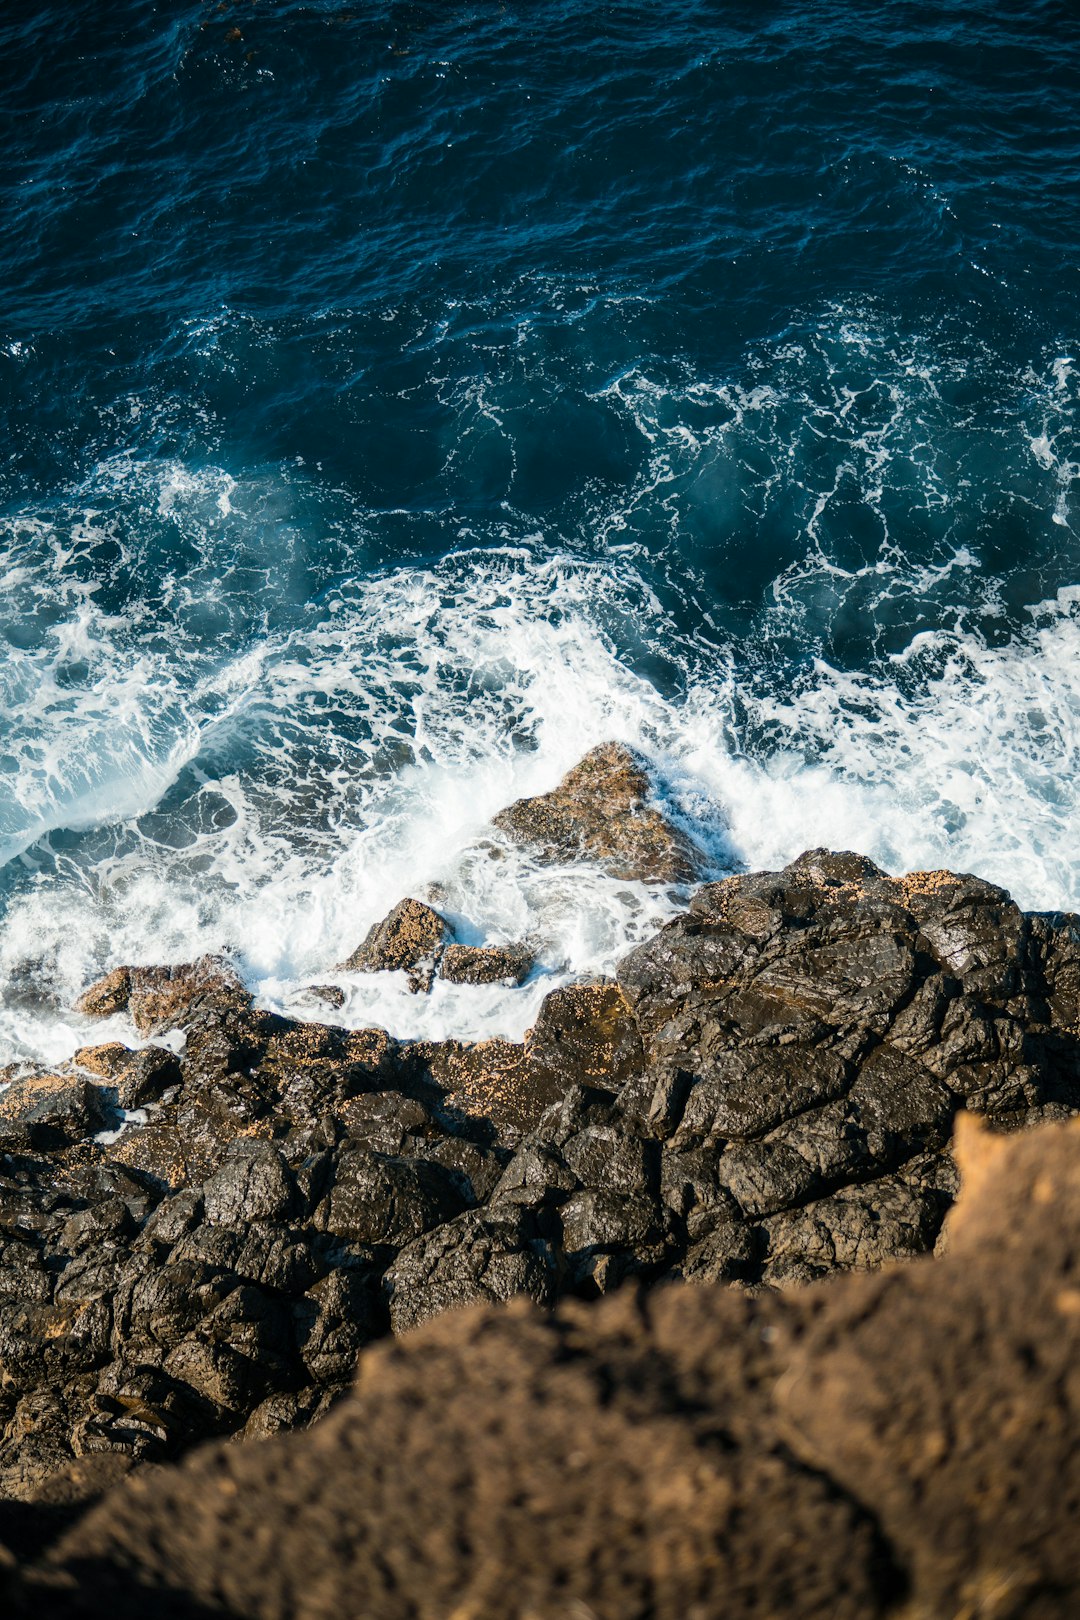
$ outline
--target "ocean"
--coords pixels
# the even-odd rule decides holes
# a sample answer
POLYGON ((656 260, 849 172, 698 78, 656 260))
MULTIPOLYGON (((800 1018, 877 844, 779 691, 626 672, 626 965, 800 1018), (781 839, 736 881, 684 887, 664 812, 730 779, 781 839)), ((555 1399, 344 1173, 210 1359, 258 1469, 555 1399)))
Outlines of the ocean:
POLYGON ((406 1036, 519 1037, 552 986, 604 972, 686 900, 678 891, 537 864, 490 835, 489 817, 515 797, 548 789, 594 743, 622 738, 649 757, 660 802, 700 840, 715 874, 782 864, 814 844, 862 850, 890 870, 948 866, 998 881, 1030 909, 1080 908, 1080 95, 1080 11, 1073 3, 788 3, 381 0, 364 3, 10 0, 0 15, 0 412, 0 1061, 56 1062, 90 1039, 133 1037, 121 1018, 95 1027, 71 1010, 80 989, 109 967, 228 951, 265 1006, 315 1017, 305 997, 403 894, 433 898, 467 942, 528 939, 538 966, 520 989, 448 985, 412 996, 399 975, 353 975, 338 1020, 406 1036))

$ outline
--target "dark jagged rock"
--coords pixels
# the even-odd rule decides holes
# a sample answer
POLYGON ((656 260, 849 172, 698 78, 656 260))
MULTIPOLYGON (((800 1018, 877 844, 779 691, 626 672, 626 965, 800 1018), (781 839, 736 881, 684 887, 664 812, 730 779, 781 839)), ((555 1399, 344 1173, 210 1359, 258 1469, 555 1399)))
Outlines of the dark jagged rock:
POLYGON ((206 1436, 271 1433, 323 1413, 346 1386, 354 1357, 370 1339, 460 1304, 526 1293, 538 1303, 608 1294, 627 1279, 725 1282, 759 1292, 933 1248, 957 1188, 949 1131, 960 1107, 1012 1129, 1074 1112, 1080 1100, 1080 928, 1072 917, 1024 916, 999 888, 946 872, 891 879, 862 857, 813 851, 782 872, 751 874, 702 888, 682 915, 622 961, 617 981, 563 988, 548 996, 523 1043, 396 1042, 383 1032, 296 1023, 260 1010, 213 958, 181 970, 127 970, 158 1030, 180 1018, 184 1049, 87 1047, 57 1076, 15 1074, 0 1098, 0 1499, 32 1500, 84 1456, 106 1454, 139 1466, 171 1458, 206 1436))
POLYGON ((977 1620, 1070 1620, 1080 1607, 1080 1543, 1074 1526, 1080 1487, 1080 1411, 1074 1370, 1080 1349, 1080 1126, 1075 1122, 997 1138, 963 1117, 957 1151, 965 1182, 943 1257, 756 1299, 729 1289, 675 1287, 542 1314, 526 1303, 450 1314, 398 1342, 365 1351, 356 1390, 313 1430, 252 1446, 210 1446, 186 1463, 118 1486, 28 1567, 9 1575, 8 1613, 141 1616, 149 1605, 190 1617, 209 1611, 262 1620, 297 1611, 314 1620, 355 1613, 375 1619, 591 1614, 598 1620, 682 1620, 723 1614, 729 1620, 901 1620, 955 1615, 977 1620))
POLYGON ((103 1128, 110 1115, 109 1103, 103 1088, 93 1082, 74 1075, 42 1073, 24 1076, 11 1081, 0 1093, 0 1152, 41 1151, 68 1146, 103 1128))
POLYGON ((704 860, 692 841, 648 802, 653 793, 646 763, 635 751, 621 744, 607 743, 592 750, 550 793, 517 801, 493 817, 493 824, 517 843, 528 844, 540 862, 554 864, 586 859, 599 863, 618 878, 656 882, 687 883, 701 875, 704 860))

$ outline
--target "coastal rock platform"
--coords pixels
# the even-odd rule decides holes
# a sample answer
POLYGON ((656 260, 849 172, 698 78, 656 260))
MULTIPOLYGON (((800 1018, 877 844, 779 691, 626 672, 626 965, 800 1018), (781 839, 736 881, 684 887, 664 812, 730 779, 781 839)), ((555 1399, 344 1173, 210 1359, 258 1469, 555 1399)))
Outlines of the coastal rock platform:
MULTIPOLYGON (((957 1118, 985 1120, 1009 1136, 1080 1112, 1080 924, 1072 917, 1023 914, 1002 889, 940 870, 891 878, 863 856, 812 850, 781 871, 738 875, 697 888, 684 911, 620 962, 615 978, 548 994, 523 1042, 398 1041, 379 1030, 291 1020, 258 1007, 231 965, 221 957, 164 967, 116 967, 80 1001, 88 1020, 126 1012, 148 1045, 92 1044, 55 1071, 5 1070, 0 1091, 0 1536, 24 1562, 130 1474, 134 1485, 206 1440, 248 1444, 322 1421, 319 1446, 353 1430, 331 1410, 348 1398, 358 1358, 380 1338, 423 1330, 450 1387, 459 1383, 464 1325, 424 1327, 449 1310, 517 1301, 514 1315, 493 1317, 479 1332, 495 1389, 546 1381, 552 1345, 608 1329, 631 1339, 654 1332, 650 1289, 661 1281, 723 1286, 655 1296, 691 1333, 758 1346, 731 1354, 730 1397, 746 1406, 723 1424, 755 1425, 753 1398, 742 1388, 781 1373, 757 1343, 803 1334, 791 1287, 935 1250, 960 1183, 953 1136, 957 1118)), ((704 1499, 788 1501, 793 1526, 832 1525, 864 1550, 850 1563, 852 1613, 875 1613, 882 1531, 830 1485, 748 1452, 746 1479, 702 1474, 704 1499)), ((407 898, 364 939, 356 960, 364 971, 521 977, 529 958, 511 948, 460 947, 439 912, 407 898)), ((632 834, 664 841, 633 757, 598 749, 569 783, 576 814, 601 783, 585 824, 599 826, 610 789, 632 834)), ((814 1580, 823 1594, 841 1590, 829 1557, 814 1580)), ((421 1612, 373 1594, 371 1613, 421 1612)), ((361 1365, 396 1368, 393 1352, 361 1365)))
POLYGON ((812 851, 781 872, 739 876, 699 888, 686 911, 622 961, 615 981, 553 991, 523 1043, 396 1042, 381 1031, 292 1022, 260 1009, 220 960, 126 974, 144 1031, 184 1030, 184 1048, 83 1047, 62 1073, 13 1075, 0 1098, 0 1423, 0 1496, 24 1501, 60 1487, 50 1481, 172 1458, 203 1437, 264 1436, 318 1417, 348 1387, 359 1350, 388 1331, 409 1329, 452 1306, 526 1296, 539 1305, 606 1294, 630 1278, 725 1283, 754 1292, 932 1250, 958 1185, 950 1138, 955 1113, 967 1109, 1008 1130, 1073 1113, 1080 1102, 1080 935, 1074 919, 1024 915, 999 888, 945 871, 891 879, 862 857, 812 851))

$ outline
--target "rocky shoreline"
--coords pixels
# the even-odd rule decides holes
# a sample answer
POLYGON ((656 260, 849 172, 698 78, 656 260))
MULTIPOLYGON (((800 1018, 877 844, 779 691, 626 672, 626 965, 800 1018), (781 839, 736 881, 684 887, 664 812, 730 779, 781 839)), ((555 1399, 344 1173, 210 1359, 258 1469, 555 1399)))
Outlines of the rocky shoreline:
MULTIPOLYGON (((349 1390, 361 1350, 464 1305, 578 1302, 553 1319, 479 1313, 496 1355, 550 1358, 555 1337, 642 1333, 641 1353, 662 1317, 707 1337, 775 1322, 782 1339, 812 1306, 789 1286, 934 1251, 959 1184, 952 1137, 957 1114, 976 1114, 1004 1132, 1065 1119, 1080 1110, 1080 921, 1023 913, 999 887, 947 871, 889 877, 861 856, 811 851, 781 872, 740 875, 698 887, 682 914, 623 960, 613 981, 554 990, 522 1043, 407 1042, 261 1011, 225 961, 114 970, 81 999, 88 1018, 123 1011, 146 1038, 182 1030, 183 1046, 86 1045, 59 1072, 6 1072, 0 1102, 0 1540, 26 1561, 110 1487, 129 1493, 202 1440, 227 1438, 229 1459, 272 1456, 243 1444, 312 1425, 332 1448, 358 1419, 329 1412, 349 1390), (663 1280, 726 1287, 640 1294, 663 1280)), ((641 761, 614 744, 593 753, 553 793, 503 811, 498 824, 551 860, 592 859, 623 875, 685 883, 702 868, 691 837, 659 814, 641 761)), ((438 974, 463 982, 518 981, 530 968, 524 945, 461 946, 432 906, 408 898, 356 948, 348 971, 404 970, 420 995, 438 974)), ((879 1529, 845 1497, 841 1519, 820 1521, 878 1558, 879 1529)), ((894 1573, 847 1604, 790 1606, 789 1613, 883 1613, 894 1573)), ((467 1357, 468 1316, 410 1338, 467 1357)), ((717 1613, 635 1599, 623 1608, 581 1591, 597 1614, 717 1613)), ((375 1584, 364 1614, 450 1613, 455 1605, 412 1608, 375 1584)), ((327 1598, 300 1608, 225 1600, 226 1612, 338 1614, 327 1598)), ((780 1613, 766 1587, 730 1614, 780 1613)), ((1066 1613, 1046 1606, 955 1609, 973 1615, 1066 1613)), ((549 1592, 513 1612, 560 1615, 549 1592)), ((364 1366, 397 1368, 390 1349, 365 1355, 364 1366)), ((477 1599, 469 1615, 509 1613, 477 1599)), ((745 1434, 759 1421, 747 1395, 745 1434)))

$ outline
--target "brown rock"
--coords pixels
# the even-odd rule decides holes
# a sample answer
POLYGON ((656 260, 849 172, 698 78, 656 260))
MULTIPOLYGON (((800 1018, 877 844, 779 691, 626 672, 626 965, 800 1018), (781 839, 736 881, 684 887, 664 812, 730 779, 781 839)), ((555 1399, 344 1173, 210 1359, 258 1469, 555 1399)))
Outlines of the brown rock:
POLYGON ((111 1042, 100 1045, 83 1047, 76 1050, 72 1059, 73 1066, 91 1073, 103 1079, 114 1079, 128 1066, 133 1056, 132 1049, 119 1042, 111 1042))
POLYGON ((247 1008, 251 999, 236 973, 222 957, 207 955, 194 962, 165 967, 132 969, 128 1011, 137 1029, 144 1034, 158 1033, 179 1025, 197 1004, 212 1003, 247 1008))
POLYGON ((104 1018, 127 1009, 131 986, 131 968, 123 966, 113 970, 87 988, 75 1002, 75 1010, 92 1018, 104 1018))
POLYGON ((521 983, 528 974, 533 964, 532 954, 522 947, 506 946, 469 946, 450 944, 445 947, 440 958, 438 976, 445 981, 461 984, 521 983))
POLYGON ((585 1085, 616 1093, 641 1070, 643 1059, 641 1040, 630 1008, 617 983, 603 982, 594 984, 574 985, 552 992, 544 1000, 535 1024, 525 1033, 524 1054, 538 1086, 544 1081, 552 1097, 561 1096, 573 1085, 585 1085))
POLYGON ((947 1258, 862 1278, 826 1294, 783 1383, 782 1418, 798 1451, 873 1508, 912 1576, 917 1615, 1063 1616, 1080 1611, 1080 1547, 1075 1517, 1080 1491, 1080 1400, 1075 1371, 1080 1338, 1080 1121, 1000 1138, 962 1115, 956 1151, 966 1180, 952 1220, 947 1258))
POLYGON ((68 1074, 35 1074, 15 1080, 0 1093, 0 1145, 19 1150, 24 1146, 46 1151, 81 1140, 101 1129, 108 1112, 103 1092, 95 1083, 68 1074))
POLYGON ((950 1254, 781 1296, 751 1299, 721 1288, 669 1288, 646 1296, 628 1290, 594 1307, 569 1305, 546 1317, 525 1304, 454 1312, 364 1356, 356 1393, 310 1431, 253 1445, 211 1445, 181 1468, 163 1468, 111 1493, 66 1535, 16 1592, 14 1613, 138 1615, 167 1593, 179 1614, 209 1609, 259 1620, 292 1611, 300 1586, 306 1620, 358 1612, 376 1620, 592 1615, 598 1620, 772 1620, 924 1620, 1068 1620, 1080 1610, 1080 1412, 1075 1371, 1080 1345, 1080 1123, 984 1141, 962 1126, 958 1153, 971 1181, 956 1214, 950 1254))
POLYGON ((411 989, 428 990, 435 968, 449 934, 445 920, 429 906, 412 898, 406 898, 397 904, 385 918, 371 929, 361 944, 340 966, 347 971, 408 971, 411 989))
POLYGON ((517 801, 493 817, 493 824, 516 842, 531 845, 541 863, 554 864, 579 860, 596 861, 619 879, 687 883, 700 875, 703 863, 699 850, 660 812, 648 806, 651 787, 644 760, 624 744, 608 743, 593 749, 551 793, 517 801))
POLYGON ((222 957, 205 956, 194 962, 162 967, 118 967, 84 991, 76 1003, 76 1010, 88 1016, 102 1018, 126 1010, 141 1034, 161 1032, 175 1026, 196 1003, 211 998, 246 1005, 251 1001, 239 978, 222 957))
POLYGON ((451 1106, 464 1114, 492 1121, 497 1126, 521 1130, 536 1122, 552 1096, 537 1097, 532 1087, 532 1077, 524 1061, 524 1051, 521 1044, 497 1038, 473 1044, 450 1041, 414 1043, 413 1056, 443 1093, 451 1106))

